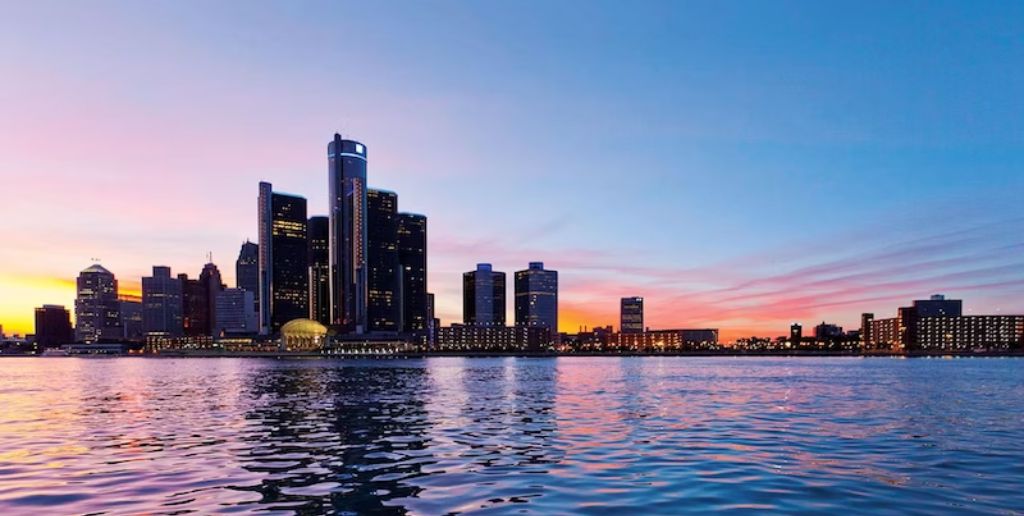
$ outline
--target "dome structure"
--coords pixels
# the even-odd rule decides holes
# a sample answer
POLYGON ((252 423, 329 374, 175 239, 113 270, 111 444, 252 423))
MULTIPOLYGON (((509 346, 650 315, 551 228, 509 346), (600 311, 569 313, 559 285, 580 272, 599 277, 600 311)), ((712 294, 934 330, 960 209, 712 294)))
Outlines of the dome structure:
POLYGON ((320 351, 324 346, 328 330, 324 325, 316 321, 308 319, 295 319, 283 325, 281 329, 281 341, 283 348, 287 351, 320 351))

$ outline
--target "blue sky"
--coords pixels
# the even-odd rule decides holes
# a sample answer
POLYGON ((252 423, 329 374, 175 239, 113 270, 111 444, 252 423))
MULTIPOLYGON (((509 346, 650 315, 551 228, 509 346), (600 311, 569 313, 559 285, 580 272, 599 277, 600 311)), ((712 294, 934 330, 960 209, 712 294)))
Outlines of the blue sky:
POLYGON ((7 188, 3 219, 30 212, 8 228, 1 286, 0 322, 17 327, 40 302, 70 302, 68 284, 38 289, 40 282, 71 278, 96 255, 128 285, 157 263, 196 275, 209 250, 223 269, 230 269, 241 240, 255 237, 255 186, 260 179, 309 198, 311 211, 326 212, 326 143, 335 130, 369 145, 371 185, 398 191, 400 208, 430 216, 431 284, 446 322, 460 318, 459 273, 484 260, 509 273, 539 259, 562 272, 563 321, 568 325, 614 323, 618 295, 647 295, 651 326, 718 326, 735 333, 784 334, 787 319, 829 319, 853 326, 860 311, 893 312, 902 301, 939 291, 965 297, 970 308, 1024 311, 1021 259, 1024 165, 1024 4, 1011 2, 646 2, 586 2, 153 2, 23 3, 6 6, 0 24, 0 174, 7 188), (837 299, 838 305, 820 306, 793 295, 760 296, 749 280, 787 277, 789 294, 807 286, 787 274, 820 264, 871 262, 870 257, 932 236, 948 243, 912 253, 913 271, 889 262, 876 273, 907 284, 844 283, 843 290, 813 291, 814 299, 837 299), (748 296, 742 302, 709 294, 734 289, 748 296), (40 233, 67 242, 59 256, 40 233), (960 229, 975 238, 948 237, 960 229), (862 294, 885 290, 884 300, 862 294))

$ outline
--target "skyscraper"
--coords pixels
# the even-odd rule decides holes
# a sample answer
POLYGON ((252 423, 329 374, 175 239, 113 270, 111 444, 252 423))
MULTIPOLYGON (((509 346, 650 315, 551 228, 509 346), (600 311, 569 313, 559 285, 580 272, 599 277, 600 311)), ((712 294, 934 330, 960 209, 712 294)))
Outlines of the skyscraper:
POLYGON ((328 145, 330 212, 330 259, 332 322, 343 332, 363 333, 367 327, 367 306, 368 288, 367 261, 367 149, 362 143, 342 139, 338 133, 328 145))
POLYGON ((202 303, 204 311, 201 327, 202 335, 214 335, 214 325, 216 318, 216 302, 218 294, 226 287, 222 282, 219 270, 215 264, 208 263, 204 265, 199 277, 199 282, 203 298, 202 303))
POLYGON ((259 246, 253 242, 246 241, 241 247, 236 263, 236 287, 252 292, 255 300, 254 309, 258 313, 259 307, 258 301, 259 283, 259 246))
POLYGON ((202 336, 207 325, 208 314, 205 292, 201 283, 198 279, 191 279, 184 273, 180 273, 177 278, 181 284, 182 292, 181 296, 182 302, 182 320, 183 334, 187 336, 202 336))
POLYGON ((397 195, 393 192, 371 189, 367 193, 367 269, 368 301, 367 312, 368 330, 375 332, 396 332, 400 330, 399 323, 401 312, 399 293, 400 285, 397 200, 397 195))
POLYGON ((627 297, 620 300, 620 333, 640 333, 644 332, 644 301, 642 297, 627 297))
POLYGON ((491 264, 482 263, 477 265, 476 270, 464 273, 463 279, 464 309, 464 323, 468 325, 481 326, 502 326, 506 324, 505 273, 493 271, 491 264))
POLYGON ((265 334, 275 333, 286 323, 294 319, 309 318, 309 285, 306 200, 301 197, 272 192, 271 183, 261 182, 259 188, 259 257, 260 333, 265 334))
POLYGON ((153 266, 152 277, 142 277, 143 327, 144 334, 165 335, 173 337, 179 337, 183 334, 182 306, 182 289, 181 280, 172 276, 170 268, 165 266, 153 266))
POLYGON ((309 318, 326 326, 330 324, 330 282, 329 249, 329 218, 325 216, 315 216, 308 219, 307 229, 308 247, 309 281, 310 288, 309 297, 310 313, 309 318))
POLYGON ((558 330, 558 271, 545 270, 542 262, 531 262, 526 270, 516 271, 515 276, 515 320, 517 326, 544 327, 549 328, 553 336, 558 330))
POLYGON ((408 213, 398 213, 398 255, 400 270, 401 330, 410 333, 427 331, 431 318, 428 313, 427 282, 427 218, 423 215, 408 213))
POLYGON ((77 281, 77 295, 75 303, 76 323, 76 340, 88 343, 93 343, 105 340, 120 340, 122 336, 119 311, 118 286, 115 276, 99 264, 95 264, 80 272, 77 281))
POLYGON ((37 345, 42 348, 48 348, 71 343, 74 339, 69 313, 64 306, 54 305, 45 305, 35 309, 35 336, 37 345))
POLYGON ((123 297, 119 299, 119 324, 122 330, 121 338, 127 341, 141 342, 144 338, 143 307, 141 299, 136 296, 129 297, 123 297))

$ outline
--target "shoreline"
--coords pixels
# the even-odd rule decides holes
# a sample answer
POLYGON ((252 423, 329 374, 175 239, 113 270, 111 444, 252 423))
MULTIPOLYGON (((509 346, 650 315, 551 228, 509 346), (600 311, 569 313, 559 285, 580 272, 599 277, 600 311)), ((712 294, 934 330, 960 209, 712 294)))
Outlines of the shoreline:
POLYGON ((378 360, 417 359, 437 357, 456 358, 545 358, 578 357, 592 358, 607 357, 692 357, 697 358, 720 357, 747 357, 818 358, 825 357, 848 358, 961 358, 973 357, 984 358, 1024 358, 1024 351, 992 352, 920 352, 898 353, 836 353, 812 351, 802 352, 684 352, 658 353, 564 353, 542 352, 439 352, 336 354, 297 352, 241 352, 187 351, 187 352, 93 354, 74 354, 58 356, 48 356, 28 354, 0 354, 0 358, 23 358, 28 357, 51 358, 118 358, 122 357, 145 358, 247 358, 282 359, 325 359, 378 360))

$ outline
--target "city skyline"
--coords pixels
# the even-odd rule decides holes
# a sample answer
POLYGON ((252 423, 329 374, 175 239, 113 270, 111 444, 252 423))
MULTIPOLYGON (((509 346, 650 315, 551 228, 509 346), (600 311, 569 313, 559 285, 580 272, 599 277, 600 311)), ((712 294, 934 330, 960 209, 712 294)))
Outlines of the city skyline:
MULTIPOLYGON (((716 327, 725 341, 751 335, 783 335, 793 320, 858 327, 861 312, 890 313, 904 301, 939 292, 969 300, 978 313, 1024 313, 1021 210, 1022 104, 1011 95, 1023 72, 1004 65, 1021 55, 1006 24, 1019 6, 981 6, 969 12, 936 5, 914 15, 935 24, 954 16, 970 18, 954 38, 899 23, 903 8, 896 5, 862 41, 853 30, 866 12, 857 9, 821 28, 814 6, 804 4, 805 18, 789 12, 710 13, 705 9, 642 8, 613 19, 580 8, 593 28, 565 25, 580 13, 564 5, 552 8, 548 20, 520 19, 530 39, 503 29, 498 20, 517 14, 500 6, 451 5, 444 13, 419 13, 429 24, 392 6, 352 12, 352 41, 334 33, 309 13, 265 5, 232 22, 237 10, 213 5, 208 22, 168 4, 155 6, 163 26, 152 25, 138 6, 61 6, 91 23, 71 24, 74 15, 51 21, 46 6, 14 6, 0 33, 8 82, 0 119, 0 172, 8 188, 4 256, 0 257, 0 323, 8 333, 31 333, 35 308, 54 303, 73 311, 75 277, 94 257, 117 276, 122 292, 139 295, 139 282, 157 264, 197 277, 211 250, 227 286, 236 284, 231 265, 243 240, 256 240, 252 188, 259 180, 309 200, 308 215, 328 215, 323 138, 337 130, 375 150, 368 188, 389 188, 431 221, 429 285, 444 325, 462 320, 461 274, 481 261, 509 273, 537 260, 560 272, 560 330, 618 324, 620 297, 644 296, 646 325, 653 328, 716 327), (324 97, 338 77, 321 69, 321 43, 356 49, 367 82, 347 81, 348 99, 324 97), (469 18, 489 60, 479 63, 442 32, 469 18), (743 61, 741 53, 779 34, 752 21, 760 13, 790 32, 756 59, 743 61), (268 23, 271 34, 292 23, 310 29, 275 50, 257 37, 268 23), (406 33, 393 42, 372 34, 385 22, 406 33), (58 29, 82 37, 43 42, 42 36, 58 29), (138 47, 110 52, 120 38, 138 42, 138 47), (564 31, 580 40, 579 46, 556 41, 564 31), (430 50, 455 57, 443 62, 429 58, 430 50), (738 81, 765 85, 737 92, 738 81), (733 42, 714 33, 734 34, 749 29, 733 42), (598 80, 621 68, 620 78, 598 80), (236 29, 221 35, 218 22, 236 29), (787 60, 783 75, 772 67, 787 60)), ((327 21, 343 19, 338 9, 328 9, 327 21)))

